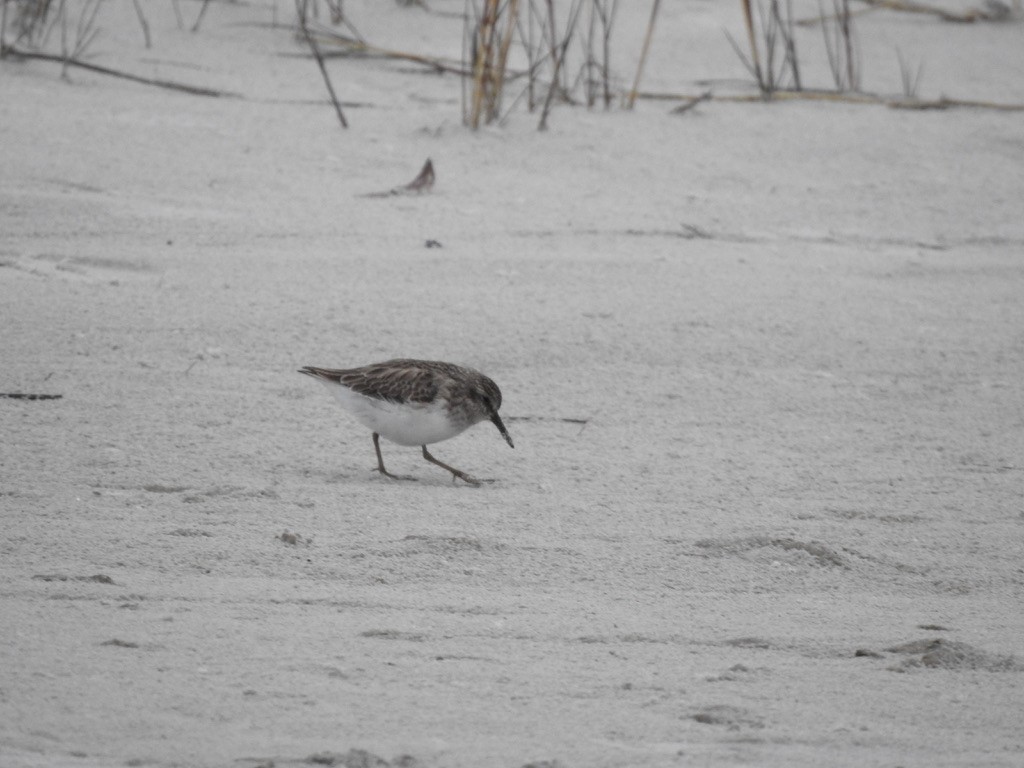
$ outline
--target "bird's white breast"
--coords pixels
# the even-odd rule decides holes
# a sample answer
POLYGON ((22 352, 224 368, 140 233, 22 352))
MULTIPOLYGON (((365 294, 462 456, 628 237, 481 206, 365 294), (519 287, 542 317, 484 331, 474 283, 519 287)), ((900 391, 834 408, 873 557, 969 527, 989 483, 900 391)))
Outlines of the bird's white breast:
POLYGON ((324 382, 343 407, 355 416, 360 423, 385 438, 400 445, 411 446, 427 445, 448 439, 464 431, 470 424, 453 422, 449 417, 449 412, 444 402, 401 404, 368 397, 354 392, 344 385, 332 382, 324 382))

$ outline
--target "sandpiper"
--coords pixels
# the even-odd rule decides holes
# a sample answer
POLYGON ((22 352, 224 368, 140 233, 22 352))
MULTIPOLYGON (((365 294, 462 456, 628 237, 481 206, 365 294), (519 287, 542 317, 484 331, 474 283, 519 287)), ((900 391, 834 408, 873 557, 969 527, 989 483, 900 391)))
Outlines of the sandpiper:
POLYGON ((313 377, 325 384, 344 408, 352 413, 359 422, 371 430, 378 462, 377 471, 389 477, 398 478, 384 468, 379 442, 381 436, 400 445, 421 446, 424 459, 451 472, 454 477, 476 486, 479 482, 467 474, 436 459, 427 449, 427 445, 451 438, 484 419, 491 421, 512 448, 513 442, 498 414, 502 401, 500 389, 491 379, 475 370, 444 362, 407 359, 395 359, 351 369, 332 369, 309 366, 303 367, 299 372, 313 377))

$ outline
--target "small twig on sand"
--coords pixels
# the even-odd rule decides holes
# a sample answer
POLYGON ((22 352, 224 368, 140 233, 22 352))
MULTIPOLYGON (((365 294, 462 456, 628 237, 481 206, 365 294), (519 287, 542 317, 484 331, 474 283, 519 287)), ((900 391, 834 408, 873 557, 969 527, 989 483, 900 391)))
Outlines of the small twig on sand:
MULTIPOLYGON (((949 11, 943 8, 906 0, 862 0, 872 8, 884 9, 904 12, 934 15, 945 21, 961 23, 972 23, 978 21, 1004 21, 1008 15, 1008 10, 990 10, 972 9, 961 13, 949 11)), ((998 7, 995 3, 993 7, 998 7)))
MULTIPOLYGON (((948 22, 959 23, 972 23, 980 21, 989 21, 998 22, 1007 20, 1013 11, 999 3, 991 3, 988 10, 978 9, 956 12, 939 7, 906 0, 862 0, 868 7, 849 12, 851 16, 864 14, 879 10, 888 10, 899 12, 932 15, 948 22)), ((834 20, 835 16, 820 15, 815 17, 800 20, 795 23, 801 26, 812 26, 834 20)))
POLYGON ((198 96, 240 98, 241 94, 196 86, 169 81, 144 77, 90 63, 73 58, 66 59, 63 56, 38 52, 26 51, 12 47, 7 47, 7 54, 14 57, 54 62, 136 82, 143 84, 187 93, 198 96))
POLYGON ((584 425, 588 423, 590 419, 563 417, 535 416, 506 416, 504 421, 515 422, 554 421, 564 423, 584 425))
POLYGON ((688 98, 681 104, 671 110, 671 114, 682 114, 692 109, 702 102, 711 100, 713 96, 711 91, 707 91, 695 97, 688 98))
POLYGON ((345 48, 347 50, 331 50, 321 51, 324 59, 336 58, 358 54, 362 54, 412 62, 432 69, 440 73, 448 73, 463 76, 467 76, 471 73, 460 65, 443 59, 378 47, 361 39, 355 39, 327 30, 318 27, 312 34, 321 38, 323 42, 345 48))
POLYGON ((883 103, 892 108, 926 110, 938 110, 956 108, 966 108, 985 109, 999 111, 1024 111, 1024 104, 1012 104, 970 100, 952 99, 943 97, 935 100, 904 99, 888 100, 883 103))
POLYGON ((16 393, 0 393, 0 398, 31 400, 54 400, 63 398, 63 395, 59 394, 16 393))
MULTIPOLYGON (((799 91, 782 90, 773 92, 773 100, 790 100, 825 101, 855 104, 878 105, 896 108, 919 109, 949 109, 953 108, 982 109, 1013 112, 1024 111, 1024 103, 1005 103, 975 100, 941 98, 936 100, 894 99, 863 92, 846 92, 805 90, 799 91)), ((736 103, 746 103, 763 101, 761 94, 733 94, 731 95, 710 95, 707 100, 736 103)), ((701 95, 641 92, 637 97, 652 100, 669 100, 674 101, 700 99, 701 95)))

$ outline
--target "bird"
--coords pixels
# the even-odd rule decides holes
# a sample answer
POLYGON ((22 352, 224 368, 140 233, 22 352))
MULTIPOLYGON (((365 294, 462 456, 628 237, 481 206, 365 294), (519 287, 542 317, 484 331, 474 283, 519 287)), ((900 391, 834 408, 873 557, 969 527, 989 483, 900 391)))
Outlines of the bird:
POLYGON ((488 419, 493 423, 511 448, 514 444, 498 413, 502 403, 502 393, 494 381, 476 370, 445 362, 400 358, 349 369, 339 369, 305 366, 298 371, 323 383, 345 408, 363 425, 371 430, 378 464, 376 470, 383 475, 396 479, 407 479, 385 470, 380 447, 380 436, 403 446, 421 446, 424 459, 452 473, 453 481, 460 479, 471 485, 479 485, 480 481, 434 457, 427 449, 427 445, 452 438, 477 423, 488 419))

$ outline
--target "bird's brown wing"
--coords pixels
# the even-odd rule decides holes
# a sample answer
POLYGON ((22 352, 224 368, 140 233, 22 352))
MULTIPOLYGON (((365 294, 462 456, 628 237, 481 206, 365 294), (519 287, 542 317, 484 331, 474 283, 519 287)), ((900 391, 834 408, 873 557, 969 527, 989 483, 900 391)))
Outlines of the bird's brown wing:
POLYGON ((436 397, 440 386, 441 372, 432 367, 410 360, 392 360, 353 369, 330 369, 307 366, 300 371, 314 377, 337 382, 366 397, 398 403, 419 403, 432 402, 436 397))

